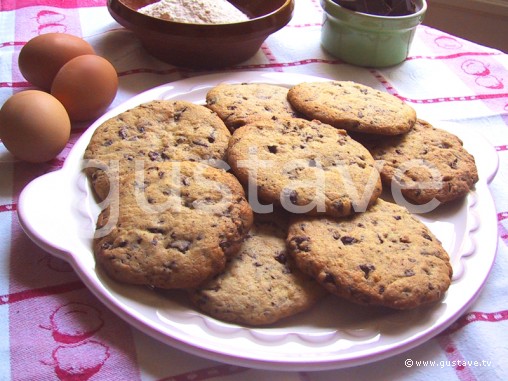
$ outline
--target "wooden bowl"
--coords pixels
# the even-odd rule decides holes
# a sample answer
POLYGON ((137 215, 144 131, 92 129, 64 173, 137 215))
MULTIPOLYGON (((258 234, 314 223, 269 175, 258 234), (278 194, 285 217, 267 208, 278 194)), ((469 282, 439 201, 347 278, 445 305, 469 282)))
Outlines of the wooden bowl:
POLYGON ((137 36, 148 53, 163 61, 176 66, 201 69, 210 69, 231 66, 245 61, 254 55, 268 36, 284 27, 292 18, 295 4, 293 0, 265 0, 261 1, 243 0, 230 0, 230 2, 250 17, 248 21, 224 24, 201 24, 185 23, 169 21, 153 17, 137 12, 139 8, 155 2, 157 0, 108 0, 108 9, 113 18, 124 27, 130 30, 137 36))

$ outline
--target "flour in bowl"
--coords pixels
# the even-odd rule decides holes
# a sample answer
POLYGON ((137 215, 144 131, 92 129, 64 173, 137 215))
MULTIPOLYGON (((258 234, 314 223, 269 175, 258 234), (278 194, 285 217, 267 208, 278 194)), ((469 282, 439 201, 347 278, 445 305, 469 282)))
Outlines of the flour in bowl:
POLYGON ((138 9, 138 12, 154 17, 160 18, 166 20, 186 23, 209 24, 214 24, 231 23, 245 21, 250 18, 226 0, 161 0, 157 2, 138 9))

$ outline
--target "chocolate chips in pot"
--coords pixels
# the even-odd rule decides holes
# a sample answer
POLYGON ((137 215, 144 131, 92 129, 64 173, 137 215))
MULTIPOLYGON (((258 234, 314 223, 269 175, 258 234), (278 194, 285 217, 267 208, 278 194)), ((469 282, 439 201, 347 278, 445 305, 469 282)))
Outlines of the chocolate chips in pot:
POLYGON ((417 11, 416 5, 414 0, 341 0, 332 0, 336 3, 343 7, 356 12, 364 13, 381 16, 401 16, 413 14, 417 11))

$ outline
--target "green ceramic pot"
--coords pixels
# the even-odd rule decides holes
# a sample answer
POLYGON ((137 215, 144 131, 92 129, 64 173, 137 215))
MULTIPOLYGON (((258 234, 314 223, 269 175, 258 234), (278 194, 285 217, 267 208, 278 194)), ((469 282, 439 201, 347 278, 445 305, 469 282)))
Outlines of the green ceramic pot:
POLYGON ((324 16, 321 34, 321 43, 325 50, 336 57, 348 63, 360 66, 371 67, 387 67, 401 63, 406 59, 416 28, 423 20, 427 7, 426 0, 416 0, 417 12, 406 16, 379 16, 356 12, 347 9, 330 0, 320 0, 324 12, 324 16))

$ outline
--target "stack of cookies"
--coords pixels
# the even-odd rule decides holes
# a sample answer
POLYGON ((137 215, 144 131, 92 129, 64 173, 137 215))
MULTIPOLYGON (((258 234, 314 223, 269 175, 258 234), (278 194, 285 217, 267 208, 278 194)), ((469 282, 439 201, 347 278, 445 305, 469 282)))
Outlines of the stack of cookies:
POLYGON ((110 276, 119 281, 162 288, 187 288, 196 287, 223 270, 227 261, 235 255, 252 225, 252 210, 236 177, 215 165, 224 161, 230 134, 222 121, 211 111, 203 106, 183 101, 169 101, 155 100, 124 112, 102 124, 95 132, 85 152, 86 172, 99 201, 108 204, 98 217, 94 251, 97 262, 110 276))
POLYGON ((86 151, 87 173, 100 201, 109 200, 98 220, 94 251, 98 263, 114 280, 168 289, 185 289, 197 308, 217 319, 245 325, 266 325, 308 309, 323 297, 332 294, 356 303, 400 309, 414 308, 441 300, 450 285, 452 273, 449 256, 433 233, 404 206, 381 198, 383 191, 396 189, 404 201, 417 206, 438 205, 464 197, 478 179, 474 158, 465 150, 457 137, 417 118, 415 110, 394 96, 354 82, 331 81, 299 84, 290 88, 268 84, 220 84, 208 91, 205 106, 179 101, 153 101, 131 109, 107 121, 96 130, 86 151))

